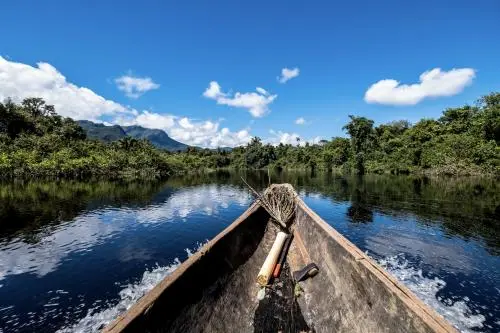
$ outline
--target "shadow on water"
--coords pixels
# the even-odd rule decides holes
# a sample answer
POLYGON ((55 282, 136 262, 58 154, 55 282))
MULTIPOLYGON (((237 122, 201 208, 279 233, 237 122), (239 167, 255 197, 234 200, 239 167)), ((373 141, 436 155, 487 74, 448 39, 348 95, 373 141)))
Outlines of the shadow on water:
MULTIPOLYGON (((226 171, 215 172, 217 173, 192 175, 185 177, 176 177, 160 182, 89 182, 67 181, 37 182, 18 182, 0 183, 0 239, 8 240, 12 236, 20 236, 25 242, 36 243, 40 237, 36 234, 64 222, 70 221, 81 214, 105 208, 123 208, 146 207, 152 204, 164 202, 175 190, 207 184, 230 185, 245 189, 239 174, 226 171)), ((254 173, 249 173, 250 182, 259 189, 267 186, 268 178, 254 173)))
MULTIPOLYGON (((368 195, 365 189, 361 189, 355 184, 355 188, 350 198, 351 205, 347 210, 347 216, 350 221, 354 223, 368 223, 373 222, 373 211, 369 207, 367 200, 368 195)), ((362 178, 356 178, 355 183, 357 184, 362 181, 362 178)))
MULTIPOLYGON (((301 195, 324 208, 321 214, 329 223, 346 228, 342 230, 358 246, 387 251, 391 246, 397 250, 404 249, 419 260, 423 257, 434 272, 442 273, 449 266, 453 266, 446 278, 447 287, 442 292, 479 299, 478 304, 489 307, 488 326, 497 321, 499 310, 494 307, 496 300, 488 301, 498 284, 495 269, 500 249, 500 185, 496 179, 464 178, 432 178, 405 176, 373 176, 357 177, 305 172, 220 172, 176 177, 160 182, 26 182, 0 183, 0 299, 13 301, 0 302, 1 315, 8 319, 17 314, 20 323, 30 320, 27 313, 36 312, 48 317, 38 320, 24 331, 52 331, 63 324, 73 323, 82 317, 74 307, 85 304, 81 311, 87 311, 95 300, 115 300, 121 288, 115 281, 129 283, 129 277, 140 278, 146 268, 156 264, 167 265, 177 256, 185 255, 185 248, 216 235, 245 209, 249 202, 248 191, 240 176, 259 191, 270 183, 291 183, 301 195), (43 305, 53 306, 47 293, 60 290, 68 290, 68 294, 57 295, 59 307, 68 317, 52 316, 43 305), (411 229, 413 225, 430 232, 424 233, 411 229), (85 301, 69 298, 63 295, 85 297, 85 301), (71 281, 80 278, 77 283, 71 281)), ((297 306, 282 297, 282 292, 271 294, 269 302, 282 302, 284 311, 278 318, 270 317, 264 300, 255 313, 255 323, 286 331, 308 330, 297 306), (295 326, 286 326, 287 315, 293 315, 295 326)), ((11 326, 5 332, 20 331, 11 326)))
POLYGON ((120 208, 118 207, 144 206, 151 202, 153 198, 162 188, 162 184, 156 183, 116 183, 106 182, 86 183, 67 181, 44 183, 36 182, 24 183, 18 182, 0 184, 0 238, 8 239, 13 236, 19 236, 28 243, 37 243, 41 237, 40 233, 50 233, 51 227, 73 219, 83 213, 107 207, 120 208))
POLYGON ((500 251, 500 184, 494 179, 466 178, 459 179, 394 176, 372 176, 358 177, 319 173, 258 172, 239 172, 221 171, 207 174, 191 175, 187 177, 175 177, 163 182, 143 183, 118 183, 106 182, 84 183, 77 182, 23 183, 0 184, 0 238, 19 235, 29 242, 37 242, 37 232, 46 228, 70 220, 84 212, 102 208, 139 207, 164 200, 172 190, 205 184, 231 185, 246 191, 240 177, 244 177, 249 184, 259 190, 268 186, 269 182, 288 182, 304 194, 311 193, 318 194, 330 198, 335 202, 347 202, 350 206, 347 211, 347 218, 354 223, 367 223, 373 221, 374 212, 404 217, 410 214, 418 216, 420 223, 437 224, 447 233, 467 238, 481 238, 486 244, 488 249, 497 255, 500 251))
POLYGON ((273 182, 289 182, 304 194, 319 194, 330 199, 335 203, 346 203, 350 205, 347 212, 347 219, 354 223, 373 221, 373 213, 379 213, 402 219, 416 216, 418 223, 431 225, 438 227, 451 236, 455 235, 467 239, 479 239, 484 242, 488 251, 496 255, 500 254, 500 184, 496 179, 488 178, 435 178, 404 176, 390 176, 370 175, 362 177, 337 175, 333 174, 318 174, 314 177, 306 173, 301 174, 289 173, 275 173, 273 177, 273 182))

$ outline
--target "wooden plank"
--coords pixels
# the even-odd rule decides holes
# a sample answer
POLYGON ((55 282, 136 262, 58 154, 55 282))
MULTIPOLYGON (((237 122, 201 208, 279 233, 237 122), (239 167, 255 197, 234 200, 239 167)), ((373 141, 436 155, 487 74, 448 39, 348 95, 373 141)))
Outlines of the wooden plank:
MULTIPOLYGON (((318 227, 321 232, 325 233, 326 237, 340 246, 335 248, 339 249, 343 248, 352 257, 353 261, 367 269, 373 277, 380 281, 385 288, 395 295, 413 313, 431 328, 434 332, 443 333, 457 332, 451 325, 434 310, 425 304, 408 289, 377 264, 358 248, 324 221, 296 195, 297 209, 301 209, 318 227)), ((176 281, 182 278, 183 274, 194 264, 203 258, 204 254, 208 252, 220 241, 231 233, 252 214, 261 207, 258 203, 254 203, 236 220, 229 226, 178 267, 174 272, 163 280, 135 304, 124 314, 120 316, 105 328, 102 332, 113 333, 121 332, 136 319, 146 313, 154 304, 157 299, 176 281)), ((302 264, 311 262, 311 257, 304 241, 308 239, 308 234, 301 235, 294 226, 294 239, 291 245, 290 258, 287 259, 293 268, 298 269, 302 264)), ((328 253, 334 261, 336 253, 328 253)), ((317 257, 315 252, 311 252, 312 256, 317 257)), ((328 311, 331 309, 321 309, 321 311, 328 311)))
POLYGON ((205 245, 197 252, 190 257, 184 262, 171 274, 166 277, 128 310, 113 321, 102 330, 103 333, 118 333, 123 331, 133 320, 147 312, 149 308, 153 306, 157 298, 178 279, 181 278, 185 271, 193 264, 201 259, 203 255, 209 251, 219 241, 234 230, 237 226, 243 222, 261 206, 257 203, 254 203, 237 219, 230 225, 205 245))
MULTIPOLYGON (((357 262, 365 267, 393 293, 404 302, 407 307, 418 316, 430 327, 436 332, 443 333, 458 333, 458 331, 446 320, 432 308, 427 305, 410 291, 408 288, 398 281, 357 247, 328 224, 304 203, 298 196, 296 199, 297 204, 327 235, 347 251, 353 258, 357 262)), ((299 248, 306 248, 305 244, 299 245, 299 248)))

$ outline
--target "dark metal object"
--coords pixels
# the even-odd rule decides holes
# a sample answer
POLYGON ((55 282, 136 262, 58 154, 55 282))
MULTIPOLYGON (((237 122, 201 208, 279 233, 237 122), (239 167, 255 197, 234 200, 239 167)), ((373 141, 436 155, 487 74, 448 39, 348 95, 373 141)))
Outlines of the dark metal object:
POLYGON ((294 192, 295 208, 293 223, 294 240, 289 249, 281 275, 270 288, 266 288, 266 298, 259 300, 256 296, 261 288, 255 283, 255 276, 269 252, 280 228, 274 223, 269 223, 271 215, 260 200, 253 204, 245 213, 196 253, 190 257, 127 311, 106 327, 102 332, 111 333, 159 332, 181 333, 188 332, 216 333, 221 332, 277 332, 296 333, 302 331, 360 333, 366 332, 457 333, 455 329, 432 309, 426 305, 404 286, 312 211, 294 192), (313 261, 322 272, 313 279, 305 280, 301 283, 303 298, 296 295, 294 282, 290 273, 313 261))
POLYGON ((308 278, 311 277, 315 276, 319 271, 319 270, 318 266, 314 263, 310 263, 303 268, 297 271, 293 272, 293 277, 295 281, 295 282, 299 282, 308 278))

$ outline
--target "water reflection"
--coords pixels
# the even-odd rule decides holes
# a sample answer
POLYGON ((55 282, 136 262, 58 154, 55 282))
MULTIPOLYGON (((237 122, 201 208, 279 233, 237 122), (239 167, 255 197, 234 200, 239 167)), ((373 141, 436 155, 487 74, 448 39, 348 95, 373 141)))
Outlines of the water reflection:
POLYGON ((366 199, 367 195, 366 192, 361 192, 360 188, 356 188, 351 198, 351 205, 347 211, 347 215, 350 220, 355 223, 368 223, 373 221, 373 213, 371 209, 370 210, 366 199))
POLYGON ((425 225, 430 224, 440 228, 451 236, 455 235, 468 239, 479 239, 485 243, 487 249, 498 255, 500 251, 500 184, 496 179, 466 178, 459 179, 451 178, 437 178, 393 176, 366 176, 362 178, 345 176, 340 176, 333 174, 319 174, 315 177, 310 177, 306 174, 281 173, 272 175, 272 181, 288 182, 308 193, 319 193, 324 197, 330 198, 334 204, 343 203, 349 203, 350 208, 346 214, 349 220, 353 222, 368 222, 373 221, 373 213, 377 212, 391 216, 395 218, 405 219, 418 216, 418 223, 425 225))
POLYGON ((6 242, 0 242, 1 251, 0 262, 0 281, 7 276, 27 273, 31 273, 41 277, 55 270, 64 258, 71 253, 80 253, 91 250, 91 247, 109 238, 112 233, 117 230, 118 226, 114 224, 103 223, 99 216, 95 214, 89 214, 80 216, 70 223, 59 225, 50 231, 42 231, 34 237, 29 237, 29 242, 20 238, 13 238, 6 242), (33 242, 34 238, 38 241, 33 242))
POLYGON ((52 228, 63 222, 70 221, 81 214, 108 207, 128 207, 147 205, 155 194, 162 188, 162 184, 156 183, 115 183, 105 182, 87 183, 62 181, 46 183, 32 182, 27 183, 19 182, 0 184, 0 237, 6 239, 16 236, 22 237, 27 243, 38 243, 45 232, 50 233, 52 228))
MULTIPOLYGON (((474 319, 474 325, 483 325, 481 330, 494 332, 500 325, 500 292, 496 288, 500 283, 500 193, 497 181, 489 179, 440 179, 387 176, 347 177, 333 174, 320 174, 273 172, 220 172, 172 178, 164 182, 147 183, 68 182, 0 184, 0 321, 8 322, 3 331, 53 331, 62 327, 69 327, 86 317, 82 327, 100 327, 99 314, 106 313, 110 319, 173 269, 172 264, 184 259, 197 244, 213 237, 244 211, 252 199, 239 177, 243 177, 256 189, 266 188, 270 182, 287 182, 292 184, 318 214, 362 249, 377 259, 390 264, 394 274, 412 285, 437 308, 445 302, 457 304, 451 312, 463 314, 462 329, 468 331, 467 318, 474 319), (421 286, 426 283, 435 287, 426 294, 421 286), (437 296, 445 300, 432 303, 437 296), (435 286, 437 276, 442 282, 435 286), (126 296, 134 289, 133 297, 126 296)), ((451 311, 449 305, 439 311, 451 311)))
MULTIPOLYGON (((113 195, 123 194, 127 200, 122 197, 112 203, 98 198, 89 197, 87 202, 83 201, 78 205, 62 206, 70 210, 60 213, 61 206, 57 206, 53 201, 62 200, 60 192, 50 192, 58 195, 50 198, 44 191, 42 197, 52 209, 45 209, 45 215, 39 214, 37 208, 46 207, 38 201, 38 205, 29 206, 29 210, 33 215, 33 224, 27 223, 25 201, 18 205, 17 212, 22 212, 25 219, 18 231, 11 227, 7 230, 19 236, 17 237, 11 235, 0 241, 1 252, 0 263, 0 280, 9 275, 32 273, 40 277, 54 271, 64 258, 70 254, 83 253, 104 242, 108 242, 116 233, 135 228, 135 223, 147 224, 162 223, 187 218, 193 214, 211 215, 218 214, 220 209, 227 209, 230 203, 245 207, 249 204, 250 197, 247 193, 229 186, 221 186, 217 184, 212 184, 173 190, 169 186, 157 193, 151 193, 151 199, 140 196, 134 201, 129 198, 130 187, 121 188, 123 192, 115 191, 113 195), (58 225, 56 217, 65 216, 66 221, 60 218, 58 225), (81 214, 71 220, 69 216, 81 214), (134 206, 141 202, 148 205, 134 206), (46 220, 38 218, 42 215, 46 220), (128 206, 123 207, 125 201, 128 206)), ((147 259, 151 257, 145 249, 132 249, 132 244, 128 243, 121 251, 121 258, 147 259)), ((13 208, 13 202, 9 202, 8 209, 12 219, 19 216, 13 208)), ((78 196, 74 201, 85 200, 78 196)))
POLYGON ((441 235, 422 233, 404 233, 399 230, 382 229, 379 233, 369 236, 365 240, 365 248, 371 253, 377 254, 380 257, 389 257, 404 253, 410 253, 415 257, 419 257, 424 262, 434 267, 439 267, 447 272, 464 273, 470 273, 473 269, 474 254, 467 251, 462 242, 450 242, 442 239, 441 235))
POLYGON ((230 202, 243 206, 247 206, 249 202, 250 198, 249 194, 241 190, 227 186, 221 186, 214 184, 208 185, 201 185, 195 188, 180 189, 166 201, 159 204, 151 205, 143 209, 138 210, 136 218, 139 223, 155 223, 164 221, 166 219, 185 218, 194 213, 204 214, 210 216, 219 213, 220 209, 224 209, 228 208, 230 202))
POLYGON ((198 242, 212 237, 246 209, 252 199, 247 192, 234 186, 211 183, 197 186, 179 187, 175 180, 170 183, 156 184, 111 184, 105 183, 87 184, 69 183, 35 184, 7 184, 0 192, 2 196, 0 213, 4 218, 1 231, 0 246, 0 320, 8 323, 4 331, 52 331, 76 319, 87 311, 100 311, 119 295, 120 284, 141 275, 145 267, 153 267, 174 262, 176 257, 183 259, 198 242), (65 292, 61 295, 53 296, 56 290, 65 292), (22 222, 17 225, 13 223, 18 219, 22 222))

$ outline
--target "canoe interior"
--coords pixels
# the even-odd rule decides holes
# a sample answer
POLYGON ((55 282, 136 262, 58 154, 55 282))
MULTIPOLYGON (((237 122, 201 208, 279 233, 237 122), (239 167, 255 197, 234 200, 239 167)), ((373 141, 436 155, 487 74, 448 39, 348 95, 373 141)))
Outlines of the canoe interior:
POLYGON ((295 227, 307 251, 308 258, 320 266, 320 274, 302 283, 307 297, 299 298, 299 303, 304 310, 306 321, 314 323, 314 327, 319 332, 457 332, 449 323, 432 309, 427 306, 405 287, 398 282, 360 250, 323 221, 300 200, 296 214, 295 227))
POLYGON ((254 206, 241 218, 232 225, 232 229, 216 241, 212 241, 210 249, 202 254, 198 253, 189 259, 192 263, 183 271, 177 270, 163 282, 170 284, 165 288, 159 285, 146 296, 150 300, 141 299, 141 303, 151 303, 146 306, 133 308, 104 330, 110 332, 275 332, 283 327, 288 331, 310 331, 301 315, 297 302, 293 296, 293 285, 287 264, 280 281, 276 281, 275 290, 265 300, 258 302, 257 295, 259 289, 256 283, 257 274, 271 247, 278 229, 269 220, 269 215, 261 206, 254 206), (290 312, 291 307, 296 310, 290 312))
POLYGON ((259 302, 257 296, 259 288, 256 283, 257 274, 271 247, 278 229, 270 220, 268 213, 260 206, 254 205, 234 223, 157 286, 126 313, 106 328, 104 332, 456 332, 448 323, 372 262, 359 250, 328 226, 299 199, 293 226, 297 235, 292 242, 283 273, 267 291, 266 298, 259 302), (299 269, 311 260, 321 268, 319 274, 301 284, 303 290, 298 298, 294 296, 294 285, 290 272, 299 269))

